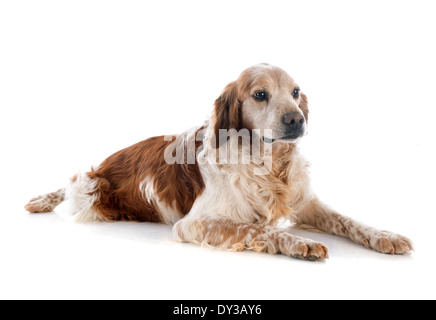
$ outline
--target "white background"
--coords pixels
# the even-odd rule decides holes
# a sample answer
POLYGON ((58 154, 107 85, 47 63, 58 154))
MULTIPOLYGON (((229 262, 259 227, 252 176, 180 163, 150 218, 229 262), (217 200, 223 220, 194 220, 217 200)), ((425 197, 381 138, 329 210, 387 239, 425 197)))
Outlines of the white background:
POLYGON ((382 299, 435 298, 435 179, 436 63, 434 1, 51 1, 17 1, 0 1, 1 214, 0 225, 0 298, 81 299, 304 299, 309 298, 382 299), (85 171, 116 151, 153 135, 178 133, 202 123, 209 115, 214 100, 227 83, 235 79, 244 68, 264 61, 280 66, 293 76, 310 99, 309 134, 300 146, 312 165, 313 186, 321 198, 339 211, 367 224, 404 234, 414 241, 416 252, 409 256, 389 256, 373 252, 344 239, 299 231, 295 232, 324 242, 330 248, 330 260, 314 263, 250 252, 233 253, 172 242, 170 226, 129 223, 73 224, 61 205, 56 214, 30 215, 22 207, 31 197, 62 188, 77 171, 85 171))

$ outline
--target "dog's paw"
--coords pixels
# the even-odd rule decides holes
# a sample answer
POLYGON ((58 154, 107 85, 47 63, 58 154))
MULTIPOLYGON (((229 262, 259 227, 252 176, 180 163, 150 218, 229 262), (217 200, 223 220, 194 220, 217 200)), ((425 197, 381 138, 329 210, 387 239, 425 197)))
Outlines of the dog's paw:
POLYGON ((375 231, 368 239, 369 246, 373 249, 379 252, 392 255, 397 254, 401 255, 409 253, 414 250, 411 240, 403 236, 387 231, 375 231))
POLYGON ((329 257, 328 254, 328 248, 324 244, 307 239, 299 238, 292 243, 289 249, 289 256, 297 258, 312 261, 320 261, 325 259, 329 257))
POLYGON ((40 196, 33 198, 26 204, 24 208, 31 213, 44 213, 52 211, 52 207, 51 207, 49 202, 43 197, 45 196, 40 196))
POLYGON ((52 212, 56 206, 60 204, 65 198, 65 192, 61 189, 58 191, 43 195, 33 198, 26 204, 24 208, 31 213, 43 213, 52 212))

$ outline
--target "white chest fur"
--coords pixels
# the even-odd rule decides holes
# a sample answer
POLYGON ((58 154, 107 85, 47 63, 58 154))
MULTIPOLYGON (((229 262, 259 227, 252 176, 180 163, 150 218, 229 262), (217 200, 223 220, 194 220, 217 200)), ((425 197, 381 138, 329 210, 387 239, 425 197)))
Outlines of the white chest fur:
POLYGON ((281 217, 290 216, 312 199, 308 171, 308 162, 301 156, 296 145, 275 146, 272 156, 272 167, 269 173, 264 175, 256 175, 255 170, 260 166, 253 164, 218 164, 207 162, 200 165, 201 171, 206 187, 203 193, 196 201, 189 215, 193 219, 204 218, 228 218, 240 222, 262 222, 268 224, 275 224, 281 217))

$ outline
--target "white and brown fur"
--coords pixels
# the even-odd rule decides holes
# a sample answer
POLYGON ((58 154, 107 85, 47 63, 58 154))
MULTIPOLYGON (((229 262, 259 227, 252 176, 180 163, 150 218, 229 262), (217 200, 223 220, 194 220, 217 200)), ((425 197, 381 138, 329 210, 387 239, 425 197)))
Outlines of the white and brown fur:
POLYGON ((308 164, 299 151, 297 144, 299 139, 279 140, 283 115, 298 112, 307 126, 309 112, 307 98, 303 93, 292 96, 297 85, 288 74, 279 68, 264 63, 245 70, 237 80, 229 84, 215 102, 212 117, 204 125, 178 137, 179 142, 188 143, 190 138, 195 140, 195 149, 199 152, 195 164, 167 164, 164 159, 165 151, 173 142, 163 137, 153 137, 122 150, 110 156, 97 168, 87 173, 74 176, 68 186, 55 192, 32 199, 25 207, 30 213, 50 212, 66 198, 71 202, 70 210, 78 221, 142 221, 173 224, 173 234, 178 240, 208 245, 237 251, 247 249, 261 252, 280 253, 288 256, 310 260, 322 260, 328 257, 328 249, 323 243, 296 236, 277 227, 278 221, 283 218, 291 220, 297 228, 316 230, 348 238, 355 242, 383 253, 394 254, 408 254, 413 248, 410 240, 398 234, 369 227, 337 213, 319 200, 310 187, 308 164), (273 136, 266 138, 275 139, 265 157, 272 157, 272 165, 268 174, 262 175, 254 174, 259 162, 246 164, 216 164, 216 149, 228 148, 233 142, 231 136, 226 143, 219 144, 217 140, 219 129, 261 129, 271 129, 273 136), (252 96, 259 90, 268 92, 268 99, 260 102, 252 96), (201 138, 197 138, 201 128, 207 133, 201 138))

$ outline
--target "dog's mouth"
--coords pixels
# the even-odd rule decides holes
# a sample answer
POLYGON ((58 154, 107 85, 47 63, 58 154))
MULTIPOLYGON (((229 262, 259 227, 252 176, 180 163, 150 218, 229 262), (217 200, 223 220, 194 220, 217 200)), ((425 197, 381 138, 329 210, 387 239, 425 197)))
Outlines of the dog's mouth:
POLYGON ((286 136, 285 136, 277 138, 269 138, 264 136, 263 135, 262 140, 266 143, 272 144, 272 143, 281 141, 286 142, 292 142, 298 139, 302 135, 288 135, 286 136))

